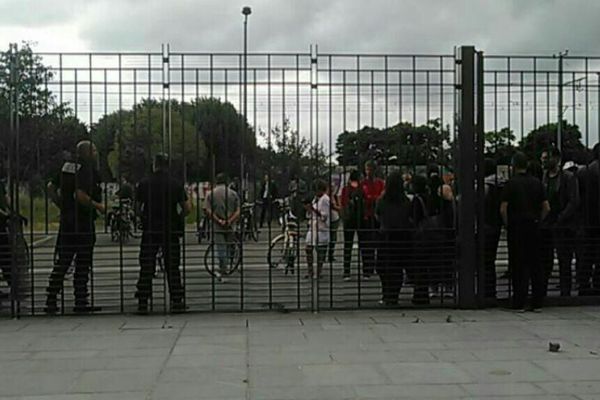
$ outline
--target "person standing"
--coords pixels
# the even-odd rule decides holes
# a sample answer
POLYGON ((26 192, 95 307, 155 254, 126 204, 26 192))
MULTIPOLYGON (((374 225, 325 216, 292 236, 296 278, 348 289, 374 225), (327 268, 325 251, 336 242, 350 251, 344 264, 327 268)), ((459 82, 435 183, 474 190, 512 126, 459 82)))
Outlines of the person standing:
POLYGON ((540 255, 541 247, 540 222, 544 220, 550 209, 541 181, 527 173, 527 157, 522 152, 518 152, 513 156, 512 163, 514 174, 503 190, 500 210, 504 224, 507 226, 508 236, 509 257, 511 264, 511 277, 513 289, 513 308, 522 312, 526 310, 527 299, 529 284, 531 283, 532 300, 528 310, 537 311, 543 306, 544 294, 544 273, 541 263, 540 255))
POLYGON ((389 306, 397 305, 399 296, 403 282, 404 269, 408 266, 411 260, 412 246, 412 223, 411 218, 412 208, 411 203, 404 191, 404 182, 400 173, 395 171, 390 174, 387 179, 385 192, 377 202, 375 215, 379 223, 380 245, 378 252, 378 274, 381 280, 382 290, 382 304, 389 306))
POLYGON ((502 227, 502 217, 500 213, 500 207, 503 189, 506 183, 505 179, 496 173, 497 163, 492 159, 486 159, 484 167, 485 168, 484 189, 484 286, 484 295, 486 299, 495 300, 497 294, 496 261, 498 248, 502 227))
POLYGON ((265 174, 264 179, 262 183, 260 194, 261 203, 260 224, 260 228, 262 228, 264 224, 265 219, 268 214, 267 224, 270 225, 272 219, 273 211, 273 202, 277 197, 277 189, 275 183, 273 182, 268 174, 265 174))
POLYGON ((148 312, 148 302, 152 295, 152 280, 155 274, 157 253, 162 250, 164 264, 171 301, 171 311, 176 312, 185 312, 184 297, 184 291, 181 281, 179 268, 180 260, 180 241, 185 229, 185 216, 192 210, 191 197, 185 192, 183 183, 175 179, 170 173, 168 155, 159 152, 154 158, 152 174, 139 183, 136 193, 136 201, 142 217, 142 236, 139 255, 140 271, 137 287, 136 297, 138 301, 138 312, 144 314, 148 312))
POLYGON ((95 231, 95 220, 98 213, 104 213, 105 209, 102 203, 97 164, 97 153, 95 145, 88 140, 78 142, 76 149, 76 158, 74 162, 68 161, 64 163, 61 169, 58 186, 50 185, 49 189, 57 193, 51 197, 57 198, 60 204, 60 223, 57 244, 58 259, 50 275, 46 303, 45 312, 51 314, 58 312, 57 296, 63 288, 64 277, 73 261, 75 261, 74 283, 74 293, 75 301, 74 312, 87 312, 100 311, 99 307, 89 306, 87 286, 93 259, 93 250, 96 238, 95 231))
POLYGON ((216 185, 207 195, 205 202, 205 209, 208 217, 212 224, 212 235, 217 253, 217 257, 219 270, 214 272, 215 277, 221 282, 225 282, 223 276, 227 271, 229 263, 232 257, 230 253, 231 246, 234 242, 234 226, 240 216, 240 200, 238 194, 228 186, 228 179, 226 174, 221 173, 216 176, 216 185))
POLYGON ((593 159, 589 164, 580 169, 577 175, 580 188, 580 196, 581 204, 579 212, 580 224, 578 238, 580 243, 577 250, 576 275, 579 296, 591 296, 600 294, 600 142, 594 146, 592 151, 593 159))
POLYGON ((415 228, 412 233, 412 250, 409 265, 407 265, 407 276, 413 282, 414 287, 412 303, 416 305, 426 305, 430 303, 429 293, 430 275, 430 269, 436 265, 430 259, 437 245, 431 246, 426 238, 424 230, 425 226, 432 221, 431 217, 431 198, 428 189, 428 181, 426 177, 417 175, 412 180, 413 197, 411 201, 411 215, 412 223, 415 228))
POLYGON ((327 254, 331 232, 330 231, 331 202, 327 192, 328 186, 326 182, 319 179, 314 184, 315 196, 311 202, 305 204, 309 226, 306 238, 307 274, 304 279, 310 278, 317 279, 321 278, 322 269, 327 254), (315 250, 317 255, 316 272, 313 267, 315 250))
POLYGON ((385 189, 385 182, 376 176, 376 163, 368 160, 365 164, 365 177, 361 183, 362 190, 364 194, 365 200, 364 217, 359 232, 360 251, 362 256, 363 268, 363 277, 366 281, 375 272, 378 224, 375 215, 375 205, 385 189))
POLYGON ((341 199, 341 208, 343 223, 344 251, 343 254, 343 277, 345 281, 349 281, 351 274, 351 264, 352 250, 354 243, 355 234, 360 241, 360 228, 363 222, 365 202, 364 193, 360 184, 360 173, 356 170, 352 170, 349 175, 349 180, 342 190, 341 199))
POLYGON ((330 197, 331 203, 330 230, 331 231, 328 252, 328 262, 332 263, 336 261, 335 256, 335 248, 337 241, 338 230, 341 218, 340 217, 341 206, 339 200, 339 198, 337 194, 337 190, 332 190, 331 184, 328 193, 330 197))
POLYGON ((545 291, 547 295, 548 283, 554 267, 554 251, 556 250, 559 266, 559 283, 561 296, 570 296, 572 284, 572 262, 575 254, 576 218, 580 200, 579 195, 579 186, 576 177, 569 171, 561 170, 561 153, 557 148, 542 152, 541 160, 544 171, 542 181, 550 207, 550 211, 542 224, 542 261, 545 273, 545 291))

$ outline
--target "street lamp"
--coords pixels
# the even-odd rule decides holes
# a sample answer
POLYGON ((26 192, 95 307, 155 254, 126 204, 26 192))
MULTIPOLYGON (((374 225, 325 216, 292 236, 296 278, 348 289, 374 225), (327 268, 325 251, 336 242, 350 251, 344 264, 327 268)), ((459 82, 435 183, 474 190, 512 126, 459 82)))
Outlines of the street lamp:
MULTIPOLYGON (((244 142, 247 131, 248 118, 247 117, 247 104, 248 100, 247 91, 247 31, 248 16, 252 13, 250 6, 244 6, 242 9, 242 13, 244 16, 244 26, 243 63, 243 71, 244 89, 243 98, 244 96, 243 105, 243 119, 244 117, 243 126, 243 134, 241 138, 242 147, 241 150, 242 154, 241 161, 242 174, 241 175, 242 183, 244 179, 244 159, 243 155, 245 149, 244 142)), ((254 178, 254 186, 253 188, 255 196, 256 190, 256 183, 254 178)), ((241 191, 244 193, 244 190, 241 191)))
POLYGON ((242 13, 244 16, 244 50, 243 48, 244 56, 243 54, 244 60, 244 103, 243 114, 245 119, 247 120, 247 27, 248 17, 252 12, 250 6, 246 6, 242 8, 242 13))

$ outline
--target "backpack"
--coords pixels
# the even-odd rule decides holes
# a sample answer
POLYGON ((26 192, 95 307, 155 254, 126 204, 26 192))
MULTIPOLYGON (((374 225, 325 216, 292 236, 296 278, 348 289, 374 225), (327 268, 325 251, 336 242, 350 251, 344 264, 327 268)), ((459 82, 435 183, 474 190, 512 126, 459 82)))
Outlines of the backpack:
POLYGON ((353 188, 348 186, 349 193, 348 198, 348 203, 344 211, 344 218, 347 222, 348 220, 355 221, 362 221, 364 214, 365 202, 365 198, 364 193, 361 187, 353 188))

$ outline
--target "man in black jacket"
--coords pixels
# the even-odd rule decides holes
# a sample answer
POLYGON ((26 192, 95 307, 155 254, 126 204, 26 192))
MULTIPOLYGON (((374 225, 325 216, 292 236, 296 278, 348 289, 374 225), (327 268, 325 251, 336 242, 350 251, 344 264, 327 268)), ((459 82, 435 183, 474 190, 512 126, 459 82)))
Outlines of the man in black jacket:
POLYGON ((595 295, 600 293, 600 196, 600 144, 596 144, 593 149, 593 161, 579 170, 577 174, 580 188, 581 203, 580 212, 580 221, 578 255, 576 268, 577 272, 578 294, 581 296, 595 295))
POLYGON ((550 205, 550 211, 542 226, 542 263, 545 273, 545 288, 547 292, 549 278, 551 277, 554 265, 554 251, 556 250, 559 266, 560 296, 570 296, 572 283, 571 267, 575 252, 576 218, 580 200, 579 195, 579 186, 576 177, 569 171, 561 170, 561 154, 558 149, 553 148, 542 153, 541 160, 544 170, 542 182, 544 187, 545 193, 550 205))

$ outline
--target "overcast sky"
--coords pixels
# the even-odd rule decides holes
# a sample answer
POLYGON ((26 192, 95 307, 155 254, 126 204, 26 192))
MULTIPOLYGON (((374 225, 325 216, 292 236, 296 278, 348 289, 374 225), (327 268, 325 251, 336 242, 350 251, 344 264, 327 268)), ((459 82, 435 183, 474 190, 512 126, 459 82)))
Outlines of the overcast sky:
POLYGON ((593 0, 314 0, 78 0, 0 0, 0 43, 25 40, 37 42, 39 51, 86 51, 90 50, 119 51, 147 51, 160 49, 160 43, 169 42, 175 51, 235 51, 241 48, 242 22, 241 8, 245 5, 253 6, 249 25, 250 49, 257 51, 305 51, 310 43, 317 43, 323 52, 389 52, 450 53, 454 45, 473 44, 489 53, 552 53, 568 47, 572 52, 600 54, 600 23, 600 1, 593 0))

